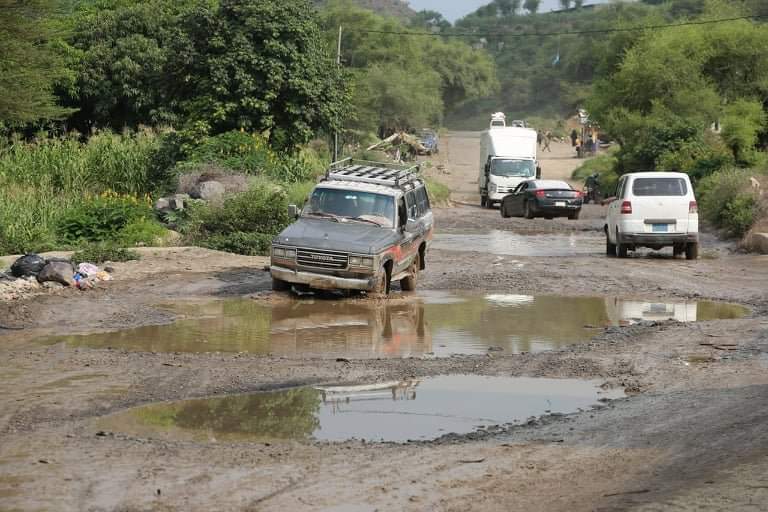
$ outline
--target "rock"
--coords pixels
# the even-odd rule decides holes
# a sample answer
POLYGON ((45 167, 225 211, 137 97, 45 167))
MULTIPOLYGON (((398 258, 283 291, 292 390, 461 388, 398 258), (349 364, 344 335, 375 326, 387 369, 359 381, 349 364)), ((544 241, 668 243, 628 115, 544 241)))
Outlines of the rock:
POLYGON ((74 286, 75 283, 73 278, 74 274, 74 269, 71 263, 59 261, 52 261, 47 264, 40 272, 37 276, 37 280, 41 283, 52 281, 60 283, 65 286, 74 286))
POLYGON ((191 197, 207 201, 214 202, 221 201, 225 193, 225 187, 220 182, 214 181, 205 181, 196 185, 192 191, 191 197))
POLYGON ((744 244, 749 251, 764 254, 768 254, 768 233, 755 232, 748 235, 746 239, 744 244))
POLYGON ((160 198, 155 202, 154 209, 158 211, 162 211, 167 210, 171 208, 170 201, 168 198, 160 198))
POLYGON ((40 272, 47 263, 45 259, 36 254, 27 254, 19 258, 15 261, 11 267, 11 272, 13 276, 18 277, 34 276, 40 272))
POLYGON ((60 289, 64 288, 64 285, 58 282, 52 281, 47 281, 42 284, 43 288, 51 290, 60 289))
POLYGON ((184 209, 185 203, 184 204, 185 199, 178 197, 171 197, 173 198, 169 198, 170 209, 176 211, 180 211, 184 209))

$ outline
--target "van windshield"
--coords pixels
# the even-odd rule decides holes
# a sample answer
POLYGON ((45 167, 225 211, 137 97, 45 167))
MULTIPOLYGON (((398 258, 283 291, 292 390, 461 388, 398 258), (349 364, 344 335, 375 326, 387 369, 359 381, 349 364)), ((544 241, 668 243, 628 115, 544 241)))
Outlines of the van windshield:
POLYGON ((495 176, 506 177, 533 177, 535 174, 535 163, 531 160, 494 159, 491 161, 491 174, 495 176))
POLYGON ((351 220, 376 224, 383 227, 392 228, 395 220, 395 208, 394 197, 382 194, 352 190, 344 190, 318 187, 313 192, 302 213, 304 216, 332 218, 338 220, 351 220))
POLYGON ((684 178, 638 178, 634 180, 632 189, 634 196, 687 196, 687 184, 684 178))

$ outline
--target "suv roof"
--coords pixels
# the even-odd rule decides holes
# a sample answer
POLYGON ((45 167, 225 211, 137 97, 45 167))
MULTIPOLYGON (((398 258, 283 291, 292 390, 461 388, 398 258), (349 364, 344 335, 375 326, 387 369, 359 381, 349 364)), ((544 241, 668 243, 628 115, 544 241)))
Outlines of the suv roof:
POLYGON ((645 172, 638 172, 628 173, 624 176, 633 177, 638 177, 659 178, 666 177, 683 178, 688 178, 688 174, 680 172, 658 171, 649 171, 645 172))
POLYGON ((417 174, 420 170, 419 164, 410 167, 394 164, 356 160, 349 158, 332 164, 327 171, 323 182, 330 184, 334 182, 345 182, 345 184, 353 185, 360 183, 404 191, 410 190, 424 184, 423 179, 417 174))

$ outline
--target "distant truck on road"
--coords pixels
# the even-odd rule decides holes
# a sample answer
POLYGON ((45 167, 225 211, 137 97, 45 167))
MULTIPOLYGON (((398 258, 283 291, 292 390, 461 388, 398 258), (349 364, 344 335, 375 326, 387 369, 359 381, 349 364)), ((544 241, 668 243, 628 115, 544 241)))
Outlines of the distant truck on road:
POLYGON ((537 159, 537 134, 535 130, 529 128, 515 127, 492 127, 481 134, 480 168, 478 181, 482 207, 491 207, 495 204, 499 203, 523 181, 541 177, 541 172, 537 159))

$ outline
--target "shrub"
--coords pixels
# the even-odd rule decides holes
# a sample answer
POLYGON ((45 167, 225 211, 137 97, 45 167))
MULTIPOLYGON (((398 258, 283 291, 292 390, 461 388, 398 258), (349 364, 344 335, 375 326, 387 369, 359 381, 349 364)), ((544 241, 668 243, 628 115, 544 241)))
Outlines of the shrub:
POLYGON ((225 234, 214 235, 203 241, 202 245, 210 249, 251 256, 264 254, 268 253, 274 235, 258 233, 234 232, 225 234))
POLYGON ((98 244, 86 244, 79 250, 73 254, 72 260, 75 265, 85 262, 96 264, 100 264, 106 262, 120 262, 136 260, 140 259, 140 255, 136 251, 120 248, 112 244, 107 244, 102 243, 98 244))
POLYGON ((292 204, 303 207, 316 184, 316 181, 304 181, 302 182, 292 183, 285 186, 288 204, 292 204))
POLYGON ((287 199, 285 191, 280 187, 267 183, 258 183, 246 192, 226 199, 220 206, 210 205, 196 205, 190 211, 184 223, 185 236, 188 241, 212 248, 250 254, 267 252, 268 244, 264 241, 272 238, 290 222, 287 211, 287 199))
POLYGON ((756 220, 759 212, 759 204, 756 194, 751 187, 749 178, 753 173, 747 170, 735 169, 727 169, 715 173, 701 180, 697 192, 700 209, 704 218, 715 226, 734 236, 743 236, 756 220))
POLYGON ((98 242, 110 240, 117 240, 128 226, 150 219, 152 215, 152 210, 148 198, 140 199, 134 196, 120 195, 113 192, 107 192, 98 196, 85 198, 82 203, 65 212, 59 224, 58 229, 60 237, 64 242, 73 243, 81 241, 98 242))

